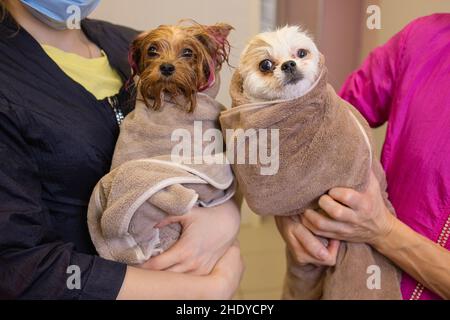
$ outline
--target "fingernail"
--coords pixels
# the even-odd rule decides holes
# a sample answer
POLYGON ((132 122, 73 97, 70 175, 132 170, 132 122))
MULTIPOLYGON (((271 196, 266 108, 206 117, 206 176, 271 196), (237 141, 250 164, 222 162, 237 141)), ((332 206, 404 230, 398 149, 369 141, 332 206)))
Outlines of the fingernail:
POLYGON ((319 259, 324 260, 326 260, 327 256, 328 258, 328 253, 326 249, 322 248, 324 249, 320 249, 318 253, 318 255, 319 259))

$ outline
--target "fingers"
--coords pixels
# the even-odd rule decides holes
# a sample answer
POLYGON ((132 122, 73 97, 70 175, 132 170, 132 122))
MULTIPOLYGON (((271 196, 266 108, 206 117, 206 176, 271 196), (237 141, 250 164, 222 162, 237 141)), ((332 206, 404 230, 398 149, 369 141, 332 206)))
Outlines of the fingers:
POLYGON ((294 229, 294 226, 299 223, 299 219, 297 216, 293 217, 287 216, 277 216, 273 217, 275 218, 276 225, 284 241, 288 243, 288 244, 295 238, 292 234, 291 230, 294 229))
POLYGON ((212 273, 226 273, 229 277, 234 278, 239 282, 242 276, 243 272, 245 268, 241 254, 238 240, 233 243, 233 244, 218 261, 213 270, 212 273))
POLYGON ((329 242, 328 249, 330 254, 334 259, 334 264, 336 263, 336 259, 340 245, 340 241, 339 240, 331 239, 329 242))
MULTIPOLYGON (((177 242, 174 246, 169 249, 168 251, 164 252, 160 255, 153 257, 148 261, 141 265, 143 268, 160 271, 165 270, 175 265, 180 261, 181 253, 177 242)), ((184 216, 169 216, 157 224, 155 227, 160 229, 165 227, 171 224, 178 223, 182 223, 184 216)))
POLYGON ((313 210, 306 210, 304 214, 301 217, 301 221, 305 227, 312 231, 315 235, 327 238, 334 239, 341 239, 342 236, 350 234, 351 230, 347 224, 333 220, 313 210))
POLYGON ((325 261, 330 258, 330 254, 324 244, 315 236, 304 226, 300 223, 298 223, 293 233, 295 237, 301 245, 306 251, 308 253, 314 258, 318 260, 325 261))
POLYGON ((306 252, 301 243, 303 241, 308 241, 308 232, 314 239, 314 236, 301 224, 298 216, 293 217, 285 216, 275 216, 275 220, 280 233, 288 248, 294 257, 298 264, 304 264, 313 263, 314 259, 311 254, 306 252))
POLYGON ((356 209, 359 208, 359 205, 363 196, 362 194, 352 189, 344 188, 332 188, 328 193, 329 196, 333 199, 340 202, 341 203, 350 208, 356 209))
POLYGON ((214 266, 221 256, 216 256, 218 257, 213 257, 207 260, 204 259, 204 257, 192 257, 174 265, 164 270, 165 271, 179 273, 186 273, 199 276, 204 276, 209 274, 213 270, 214 266))
MULTIPOLYGON (((319 200, 318 204, 331 218, 338 221, 347 222, 352 222, 355 214, 353 210, 334 200, 339 200, 328 195, 323 195, 319 200)), ((338 190, 335 192, 339 192, 338 190)))
POLYGON ((159 271, 165 270, 179 263, 183 260, 184 254, 179 249, 178 241, 174 246, 167 251, 158 256, 153 257, 147 262, 143 266, 144 268, 159 271))
POLYGON ((280 217, 276 218, 277 225, 288 247, 290 253, 296 263, 300 265, 306 265, 310 264, 318 266, 331 266, 335 265, 336 257, 336 250, 333 252, 329 251, 326 245, 327 241, 322 242, 322 240, 313 234, 304 226, 301 223, 298 216, 294 217, 280 217))
POLYGON ((190 273, 198 268, 195 267, 197 266, 192 265, 189 263, 181 263, 174 265, 171 267, 164 270, 165 271, 180 273, 190 273))
POLYGON ((155 227, 160 229, 165 227, 171 224, 179 223, 181 224, 184 222, 185 216, 168 216, 168 217, 159 222, 155 227))
POLYGON ((368 188, 365 192, 360 193, 352 189, 344 188, 334 188, 329 191, 328 195, 333 199, 356 211, 367 209, 368 205, 367 194, 380 194, 380 186, 378 181, 375 175, 372 170, 371 170, 368 188))
POLYGON ((222 273, 222 276, 225 276, 226 291, 228 292, 227 297, 229 300, 233 296, 238 289, 240 283, 242 279, 245 269, 245 267, 238 244, 233 244, 225 254, 218 262, 213 272, 217 274, 217 272, 222 273))

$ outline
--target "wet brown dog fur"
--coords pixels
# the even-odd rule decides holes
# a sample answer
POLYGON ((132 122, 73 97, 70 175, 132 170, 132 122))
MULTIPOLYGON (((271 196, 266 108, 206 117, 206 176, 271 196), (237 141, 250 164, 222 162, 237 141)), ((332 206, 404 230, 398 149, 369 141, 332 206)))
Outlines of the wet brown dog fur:
POLYGON ((221 23, 211 26, 206 26, 195 23, 186 26, 181 24, 177 25, 164 25, 140 35, 134 40, 130 50, 130 63, 132 67, 132 77, 139 76, 137 86, 146 105, 156 110, 161 107, 165 93, 171 101, 180 104, 180 98, 184 98, 183 102, 187 102, 188 112, 192 112, 196 105, 196 94, 210 85, 211 73, 219 72, 224 62, 228 62, 230 47, 227 38, 233 28, 227 24, 221 23), (160 66, 166 64, 170 64, 175 68, 174 72, 169 76, 161 74, 160 66), (154 100, 152 105, 150 99, 154 100))

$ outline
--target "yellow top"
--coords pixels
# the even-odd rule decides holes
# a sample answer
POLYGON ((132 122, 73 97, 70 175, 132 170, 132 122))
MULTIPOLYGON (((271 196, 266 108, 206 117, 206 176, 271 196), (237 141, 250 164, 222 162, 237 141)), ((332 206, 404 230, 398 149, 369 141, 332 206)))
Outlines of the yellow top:
POLYGON ((66 52, 55 47, 47 45, 41 45, 47 54, 68 76, 81 85, 95 96, 99 100, 112 96, 118 93, 122 85, 122 81, 119 75, 111 66, 105 52, 102 51, 102 57, 90 59, 71 53, 66 52))

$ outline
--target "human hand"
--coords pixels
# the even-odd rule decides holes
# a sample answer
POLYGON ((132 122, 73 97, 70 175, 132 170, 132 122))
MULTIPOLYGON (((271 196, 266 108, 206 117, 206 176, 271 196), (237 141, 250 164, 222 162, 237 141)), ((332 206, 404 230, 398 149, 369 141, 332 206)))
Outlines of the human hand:
POLYGON ((373 172, 371 172, 369 184, 367 190, 361 193, 351 189, 343 188, 335 188, 330 190, 328 194, 321 197, 319 201, 319 205, 325 214, 317 212, 313 210, 308 210, 301 216, 301 220, 304 225, 316 235, 323 237, 336 239, 353 242, 362 242, 374 245, 388 235, 392 229, 396 219, 389 211, 384 202, 379 184, 373 172))
POLYGON ((287 245, 288 249, 296 263, 303 266, 303 265, 312 264, 318 266, 333 266, 335 265, 340 242, 336 240, 329 240, 327 245, 325 239, 321 239, 313 234, 299 221, 298 217, 286 217, 276 216, 275 220, 279 231, 287 245))
POLYGON ((180 238, 169 250, 158 256, 152 258, 147 262, 141 265, 140 267, 153 270, 161 270, 182 273, 188 273, 196 275, 205 275, 210 273, 216 263, 224 254, 235 240, 239 231, 240 221, 240 215, 239 210, 234 201, 230 200, 220 206, 209 208, 203 208, 195 207, 188 214, 181 216, 171 216, 156 226, 161 228, 172 223, 180 223, 182 226, 182 233, 180 238))
POLYGON ((237 291, 244 272, 245 268, 240 251, 239 244, 236 242, 228 249, 223 257, 219 259, 219 260, 208 277, 210 277, 214 286, 218 286, 219 288, 214 290, 218 293, 217 299, 231 299, 236 291, 237 291))
POLYGON ((189 299, 202 300, 221 299, 231 299, 238 288, 244 270, 244 266, 242 258, 240 254, 239 244, 235 242, 228 248, 223 256, 219 260, 210 274, 201 276, 183 273, 164 272, 147 270, 128 266, 122 286, 116 299, 123 300, 152 300, 156 299, 161 300, 184 300, 189 299))

